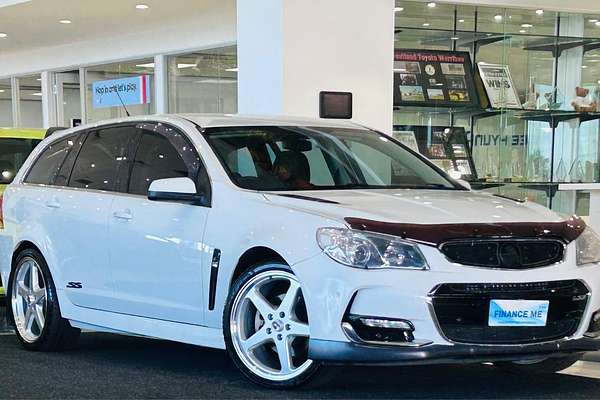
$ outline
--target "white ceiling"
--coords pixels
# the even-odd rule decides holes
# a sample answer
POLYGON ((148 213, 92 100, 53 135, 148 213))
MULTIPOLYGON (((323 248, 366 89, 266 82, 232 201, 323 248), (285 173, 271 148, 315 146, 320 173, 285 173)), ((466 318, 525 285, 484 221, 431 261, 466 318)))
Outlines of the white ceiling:
POLYGON ((0 0, 0 31, 9 34, 7 38, 0 38, 0 54, 27 49, 32 49, 100 38, 104 35, 113 38, 119 35, 151 30, 154 24, 163 25, 196 18, 204 13, 211 7, 215 7, 219 0, 0 0), (134 5, 141 3, 151 6, 146 10, 137 10, 134 5), (71 19, 71 24, 59 24, 60 19, 71 19))

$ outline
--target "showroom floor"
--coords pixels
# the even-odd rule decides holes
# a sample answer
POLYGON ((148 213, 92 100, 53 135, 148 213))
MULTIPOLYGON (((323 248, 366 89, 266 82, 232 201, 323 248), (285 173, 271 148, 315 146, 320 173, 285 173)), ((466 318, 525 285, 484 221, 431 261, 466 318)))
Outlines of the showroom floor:
MULTIPOLYGON (((148 339, 93 333, 84 334, 77 350, 61 353, 33 353, 22 350, 13 334, 0 333, 0 352, 2 371, 0 375, 0 398, 61 398, 121 398, 369 398, 526 398, 551 399, 598 398, 600 394, 600 364, 593 361, 583 361, 561 374, 532 377, 502 373, 487 365, 477 366, 429 366, 394 368, 356 367, 328 368, 328 380, 322 379, 295 392, 275 392, 261 389, 247 383, 232 366, 224 352, 185 345, 148 339)), ((588 360, 599 359, 595 354, 587 357, 588 360)))

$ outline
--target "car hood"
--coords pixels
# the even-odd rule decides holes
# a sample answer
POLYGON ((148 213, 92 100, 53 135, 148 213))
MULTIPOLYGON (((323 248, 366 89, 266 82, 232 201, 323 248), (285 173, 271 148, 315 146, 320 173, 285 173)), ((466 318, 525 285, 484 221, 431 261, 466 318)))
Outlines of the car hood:
POLYGON ((455 190, 373 189, 367 190, 304 191, 265 193, 265 197, 272 203, 344 222, 344 218, 353 217, 388 222, 426 224, 469 223, 539 222, 557 222, 563 220, 558 215, 545 207, 534 203, 517 201, 480 192, 455 190))

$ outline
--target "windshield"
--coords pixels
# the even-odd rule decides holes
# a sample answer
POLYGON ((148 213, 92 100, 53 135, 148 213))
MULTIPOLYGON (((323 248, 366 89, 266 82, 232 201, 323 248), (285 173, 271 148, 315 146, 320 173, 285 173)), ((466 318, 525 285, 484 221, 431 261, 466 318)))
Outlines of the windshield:
POLYGON ((42 140, 9 138, 0 138, 0 185, 10 184, 18 171, 34 148, 42 140))
POLYGON ((382 135, 370 130, 316 127, 232 127, 207 129, 204 134, 235 184, 243 188, 264 191, 278 191, 377 188, 458 189, 444 175, 402 146, 382 135))

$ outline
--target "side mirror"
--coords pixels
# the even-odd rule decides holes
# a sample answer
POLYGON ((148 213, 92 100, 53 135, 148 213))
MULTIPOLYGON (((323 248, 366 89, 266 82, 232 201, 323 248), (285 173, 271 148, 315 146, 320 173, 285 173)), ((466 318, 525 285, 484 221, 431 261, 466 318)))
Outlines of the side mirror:
POLYGON ((186 203, 196 205, 206 205, 206 197, 203 195, 197 192, 195 183, 189 178, 186 177, 182 178, 170 178, 155 180, 150 185, 148 193, 148 199, 152 201, 175 202, 186 203))
POLYGON ((472 190, 472 188, 469 182, 465 180, 461 179, 457 179, 456 182, 463 187, 468 190, 472 190))

